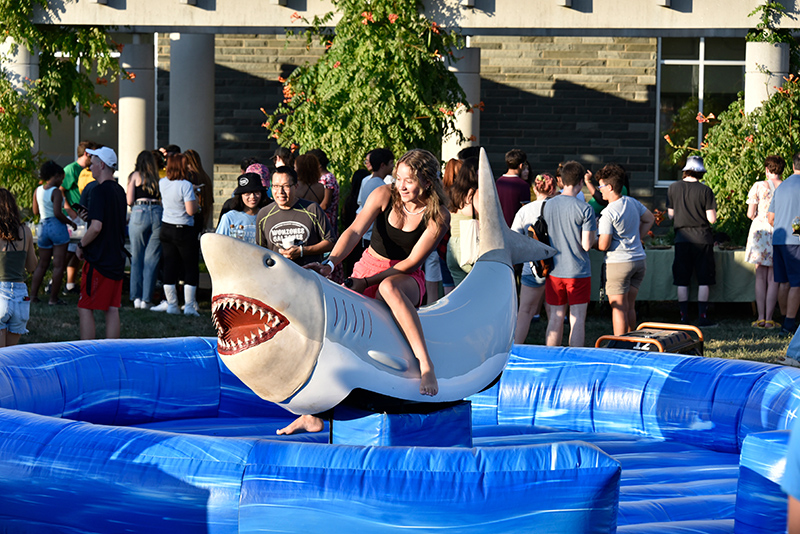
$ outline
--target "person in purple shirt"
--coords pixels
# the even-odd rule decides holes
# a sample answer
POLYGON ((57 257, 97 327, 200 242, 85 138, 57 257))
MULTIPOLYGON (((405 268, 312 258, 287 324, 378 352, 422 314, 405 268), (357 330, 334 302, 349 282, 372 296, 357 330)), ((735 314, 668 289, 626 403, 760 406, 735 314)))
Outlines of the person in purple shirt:
POLYGON ((507 169, 506 173, 496 180, 496 186, 501 207, 506 223, 510 227, 518 210, 521 208, 522 204, 530 201, 530 187, 528 183, 520 177, 524 166, 527 162, 527 156, 524 151, 517 149, 513 149, 506 153, 505 158, 507 169))

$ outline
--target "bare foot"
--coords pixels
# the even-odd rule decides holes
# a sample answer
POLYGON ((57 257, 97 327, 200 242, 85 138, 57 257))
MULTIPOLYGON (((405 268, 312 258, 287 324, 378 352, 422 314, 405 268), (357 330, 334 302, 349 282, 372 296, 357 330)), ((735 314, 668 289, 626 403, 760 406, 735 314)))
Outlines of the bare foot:
POLYGON ((420 393, 423 395, 432 396, 438 395, 438 383, 434 372, 431 371, 421 373, 420 393))
POLYGON ((324 425, 323 421, 318 417, 311 415, 302 415, 296 419, 289 425, 277 431, 277 435, 288 435, 300 432, 308 432, 310 433, 323 431, 324 425))

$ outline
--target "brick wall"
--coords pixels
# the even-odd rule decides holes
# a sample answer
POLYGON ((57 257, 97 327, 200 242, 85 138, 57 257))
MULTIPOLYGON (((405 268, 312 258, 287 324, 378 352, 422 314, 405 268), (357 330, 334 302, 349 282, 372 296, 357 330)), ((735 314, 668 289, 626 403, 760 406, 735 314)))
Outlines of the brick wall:
POLYGON ((600 37, 478 37, 471 38, 471 46, 481 48, 482 99, 486 105, 481 117, 481 139, 488 152, 496 173, 504 171, 504 152, 511 148, 520 148, 526 151, 534 171, 546 170, 554 171, 559 162, 575 158, 595 171, 608 162, 621 163, 630 172, 632 193, 642 200, 649 200, 653 194, 655 129, 656 39, 600 37))
MULTIPOLYGON (((486 106, 481 118, 481 141, 489 154, 496 176, 504 171, 504 153, 511 148, 521 148, 527 152, 534 171, 554 170, 560 161, 577 159, 594 170, 609 162, 621 163, 631 173, 633 194, 649 204, 653 194, 655 127, 656 40, 647 38, 513 37, 475 37, 471 38, 471 46, 482 48, 482 99, 486 106)), ((302 42, 281 36, 217 35, 216 39, 214 192, 217 210, 235 187, 239 161, 245 156, 255 156, 266 162, 276 147, 260 126, 264 118, 260 107, 272 112, 283 97, 278 76, 287 76, 297 65, 316 59, 322 51, 316 47, 307 52, 302 42)), ((160 147, 168 142, 169 38, 159 39, 158 108, 158 142, 160 147)))

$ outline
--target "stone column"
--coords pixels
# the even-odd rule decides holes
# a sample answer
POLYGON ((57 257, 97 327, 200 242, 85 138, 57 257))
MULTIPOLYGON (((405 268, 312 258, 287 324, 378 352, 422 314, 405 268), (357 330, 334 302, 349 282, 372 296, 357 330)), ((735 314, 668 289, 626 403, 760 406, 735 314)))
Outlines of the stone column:
POLYGON ((155 148, 154 131, 155 92, 154 41, 152 34, 130 34, 119 39, 124 45, 119 64, 133 77, 129 79, 121 79, 119 83, 119 105, 118 109, 119 123, 118 176, 120 185, 126 188, 128 176, 134 169, 137 156, 142 150, 151 150, 155 148))
POLYGON ((182 150, 193 149, 199 153, 204 169, 213 180, 214 156, 214 113, 215 55, 213 34, 172 34, 170 47, 169 143, 178 145, 182 150))
POLYGON ((763 101, 767 100, 777 91, 776 87, 781 87, 784 82, 784 77, 788 75, 789 65, 789 46, 785 43, 774 44, 759 42, 746 42, 745 100, 745 112, 749 113, 761 105, 763 101))
MULTIPOLYGON (((39 78, 39 67, 37 54, 32 53, 23 46, 18 46, 14 52, 14 43, 10 38, 6 42, 0 45, 0 60, 4 69, 8 71, 10 75, 9 79, 16 90, 24 94, 27 90, 27 84, 39 78)), ((34 142, 32 149, 34 153, 38 150, 39 140, 39 122, 34 116, 29 126, 34 142)))
MULTIPOLYGON (((480 64, 480 48, 467 48, 455 51, 455 55, 462 58, 449 67, 450 71, 454 73, 466 95, 467 102, 476 106, 480 101, 480 64)), ((445 162, 452 158, 456 158, 458 153, 462 148, 480 145, 480 109, 474 108, 470 114, 465 110, 456 114, 456 126, 468 140, 462 144, 458 143, 457 139, 452 136, 442 142, 442 158, 445 162)))

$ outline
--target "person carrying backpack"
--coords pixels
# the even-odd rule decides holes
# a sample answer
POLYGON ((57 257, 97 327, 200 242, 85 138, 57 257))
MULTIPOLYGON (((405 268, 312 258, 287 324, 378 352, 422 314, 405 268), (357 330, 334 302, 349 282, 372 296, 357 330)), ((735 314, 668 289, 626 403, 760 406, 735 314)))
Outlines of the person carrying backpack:
MULTIPOLYGON (((524 344, 532 321, 536 322, 540 321, 540 313, 545 293, 545 280, 548 273, 540 268, 549 263, 549 268, 553 266, 552 259, 535 262, 526 262, 523 267, 519 300, 519 308, 514 339, 516 344, 524 344)), ((547 201, 558 194, 558 187, 556 178, 548 173, 543 173, 536 176, 533 185, 536 196, 536 200, 525 205, 517 212, 512 223, 511 229, 523 235, 529 235, 534 228, 537 230, 537 239, 542 240, 542 225, 546 231, 546 224, 542 216, 543 209, 547 201)))
POLYGON ((561 346, 567 304, 569 305, 570 323, 569 347, 583 347, 585 336, 585 320, 591 293, 591 266, 589 251, 595 245, 597 225, 593 208, 576 197, 581 190, 586 170, 578 161, 567 161, 561 171, 562 194, 549 200, 543 211, 543 216, 547 224, 551 245, 557 252, 554 259, 554 267, 545 284, 545 300, 548 306, 548 323, 546 341, 547 346, 561 346))

